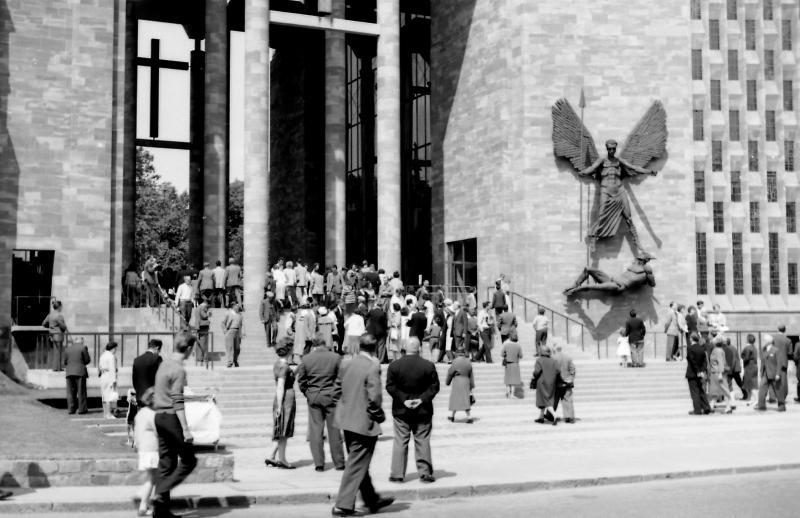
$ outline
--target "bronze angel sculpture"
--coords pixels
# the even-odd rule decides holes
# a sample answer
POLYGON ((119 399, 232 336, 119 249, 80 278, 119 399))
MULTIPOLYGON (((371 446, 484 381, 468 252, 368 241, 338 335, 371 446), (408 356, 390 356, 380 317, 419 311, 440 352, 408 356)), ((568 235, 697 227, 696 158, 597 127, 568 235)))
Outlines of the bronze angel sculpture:
POLYGON ((601 190, 598 214, 589 231, 590 247, 596 240, 613 237, 617 234, 621 219, 626 222, 637 254, 643 253, 632 218, 628 200, 622 184, 625 177, 646 174, 656 175, 657 171, 644 168, 653 160, 666 155, 666 113, 660 101, 655 101, 627 139, 621 153, 617 156, 617 142, 611 139, 606 142, 607 158, 599 157, 593 139, 581 120, 566 99, 559 99, 552 108, 554 155, 569 160, 580 176, 590 176, 599 181, 601 190))

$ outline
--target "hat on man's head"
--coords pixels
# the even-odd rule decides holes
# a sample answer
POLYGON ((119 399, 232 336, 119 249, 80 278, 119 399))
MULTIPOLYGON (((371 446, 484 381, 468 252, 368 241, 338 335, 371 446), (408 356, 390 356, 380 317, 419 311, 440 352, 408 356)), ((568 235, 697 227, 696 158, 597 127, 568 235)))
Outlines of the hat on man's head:
POLYGON ((447 298, 445 300, 444 298, 443 305, 446 307, 452 306, 453 302, 451 299, 447 298))
POLYGON ((324 306, 320 306, 317 311, 320 316, 324 316, 328 314, 328 308, 324 306))

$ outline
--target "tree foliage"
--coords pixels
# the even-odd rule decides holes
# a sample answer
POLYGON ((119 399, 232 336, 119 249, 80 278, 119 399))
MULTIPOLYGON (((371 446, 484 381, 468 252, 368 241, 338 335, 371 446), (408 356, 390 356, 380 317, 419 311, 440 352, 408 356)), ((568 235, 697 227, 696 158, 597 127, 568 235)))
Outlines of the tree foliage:
POLYGON ((229 185, 227 224, 227 230, 228 254, 230 258, 235 258, 241 262, 243 258, 243 240, 242 231, 244 211, 244 204, 243 199, 244 185, 241 180, 236 180, 229 185))
POLYGON ((153 154, 142 148, 137 148, 136 161, 136 218, 135 243, 137 264, 140 269, 148 257, 154 256, 160 264, 178 266, 183 264, 187 261, 188 235, 189 196, 186 192, 179 194, 171 183, 162 181, 153 164, 153 154))

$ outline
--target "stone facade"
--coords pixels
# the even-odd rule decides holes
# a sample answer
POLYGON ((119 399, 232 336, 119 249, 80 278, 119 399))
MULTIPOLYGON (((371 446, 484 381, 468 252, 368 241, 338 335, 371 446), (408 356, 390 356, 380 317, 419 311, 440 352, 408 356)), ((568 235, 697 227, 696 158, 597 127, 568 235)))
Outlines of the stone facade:
POLYGON ((111 272, 112 179, 115 148, 112 138, 114 106, 114 21, 125 14, 118 1, 90 0, 79 2, 53 2, 49 0, 9 0, 0 7, 0 148, 0 250, 4 258, 0 264, 0 319, 8 319, 11 302, 11 250, 16 249, 56 250, 52 294, 68 302, 64 310, 68 326, 85 330, 106 327, 109 320, 109 295, 111 272))
MULTIPOLYGON (((622 325, 630 308, 636 307, 650 323, 657 322, 662 307, 671 300, 694 300, 694 205, 692 201, 692 161, 689 5, 682 0, 625 3, 625 9, 610 9, 607 5, 587 0, 563 3, 512 1, 463 0, 432 3, 432 63, 434 163, 434 248, 436 272, 446 281, 447 243, 476 237, 480 294, 502 272, 511 277, 512 289, 585 322, 597 337, 607 337, 622 325), (662 100, 668 115, 668 157, 657 176, 627 183, 631 209, 643 247, 658 258, 653 264, 658 286, 624 297, 592 297, 569 304, 561 293, 585 267, 585 251, 580 222, 583 210, 583 234, 587 229, 586 207, 579 204, 581 184, 572 172, 558 164, 553 156, 551 108, 556 99, 566 96, 577 110, 581 86, 585 89, 587 103, 585 122, 600 151, 606 138, 623 142, 654 100, 662 100)), ((623 238, 624 223, 617 238, 599 243, 590 264, 612 275, 619 275, 632 258, 632 250, 623 238)), ((593 206, 598 200, 598 185, 591 184, 593 206)))

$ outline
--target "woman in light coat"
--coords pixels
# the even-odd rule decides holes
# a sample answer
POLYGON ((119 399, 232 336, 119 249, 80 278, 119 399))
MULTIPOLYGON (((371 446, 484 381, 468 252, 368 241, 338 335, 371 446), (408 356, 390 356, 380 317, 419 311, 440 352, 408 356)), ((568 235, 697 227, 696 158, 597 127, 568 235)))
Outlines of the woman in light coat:
POLYGON ((454 422, 456 411, 465 411, 467 418, 465 422, 469 424, 473 423, 470 413, 472 401, 472 392, 475 386, 472 365, 470 360, 466 358, 465 349, 461 348, 455 352, 456 356, 451 365, 448 371, 446 382, 447 386, 452 386, 449 401, 449 409, 451 414, 448 418, 449 422, 454 422))
POLYGON ((503 366, 505 370, 504 377, 504 383, 506 386, 506 398, 511 397, 516 386, 522 385, 519 362, 523 358, 522 349, 518 342, 518 338, 516 330, 511 330, 508 340, 502 346, 501 354, 503 366))
POLYGON ((117 343, 112 341, 107 344, 105 352, 100 357, 98 361, 98 366, 100 378, 100 384, 104 417, 107 419, 115 419, 115 414, 117 401, 119 396, 117 390, 117 359, 115 354, 117 347, 117 343))

